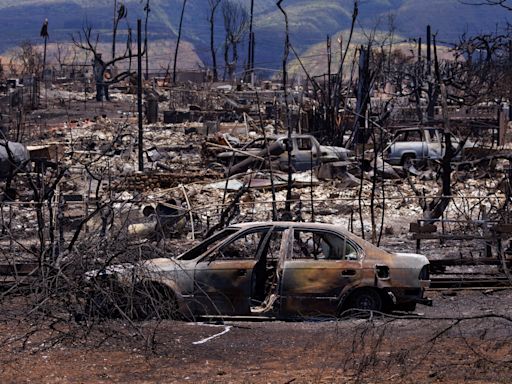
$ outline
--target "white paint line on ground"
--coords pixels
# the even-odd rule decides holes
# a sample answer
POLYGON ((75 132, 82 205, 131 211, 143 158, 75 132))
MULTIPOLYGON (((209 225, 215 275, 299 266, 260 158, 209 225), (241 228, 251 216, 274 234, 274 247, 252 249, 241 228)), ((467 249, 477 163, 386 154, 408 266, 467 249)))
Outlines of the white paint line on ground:
MULTIPOLYGON (((209 337, 203 339, 199 341, 193 342, 192 344, 196 345, 203 344, 213 339, 221 336, 229 332, 232 328, 232 326, 225 326, 225 329, 221 332, 213 335, 209 337)), ((206 325, 208 324, 204 324, 202 325, 206 325)), ((213 325, 208 325, 211 326, 213 325)))

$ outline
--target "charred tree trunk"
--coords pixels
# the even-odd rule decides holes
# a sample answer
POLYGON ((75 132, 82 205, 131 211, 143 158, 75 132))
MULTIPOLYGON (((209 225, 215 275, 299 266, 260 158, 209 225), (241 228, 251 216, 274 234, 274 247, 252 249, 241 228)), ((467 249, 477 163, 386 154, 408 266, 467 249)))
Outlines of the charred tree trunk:
POLYGON ((285 210, 285 214, 291 216, 292 179, 292 151, 293 147, 292 138, 292 128, 288 120, 289 107, 288 103, 287 82, 287 66, 290 42, 289 39, 289 29, 288 16, 286 12, 282 7, 283 0, 278 0, 277 5, 284 16, 285 22, 285 41, 283 58, 282 63, 283 78, 282 80, 286 111, 285 122, 287 129, 287 142, 288 164, 287 192, 286 197, 285 210))
POLYGON ((117 0, 114 0, 114 4, 113 21, 112 41, 112 58, 114 58, 116 54, 116 44, 117 28, 118 24, 117 11, 117 0))
POLYGON ((415 85, 415 95, 416 111, 419 123, 423 122, 423 113, 421 107, 421 100, 422 86, 421 81, 423 73, 422 47, 422 40, 423 39, 419 38, 418 45, 418 56, 417 67, 415 73, 415 77, 414 81, 415 85))
POLYGON ((146 13, 145 17, 144 34, 144 40, 145 62, 145 71, 146 69, 145 76, 145 80, 149 80, 149 61, 148 40, 148 23, 150 8, 149 4, 149 0, 147 0, 147 2, 144 8, 145 13, 146 13))
POLYGON ((249 83, 252 79, 252 75, 254 68, 253 69, 254 63, 254 38, 253 27, 254 5, 254 0, 251 0, 250 13, 249 35, 248 50, 247 65, 246 67, 245 82, 249 83))
POLYGON ((359 77, 357 89, 356 122, 354 136, 355 142, 360 144, 366 142, 367 137, 367 133, 365 129, 366 123, 366 116, 370 99, 369 95, 371 84, 371 78, 369 66, 370 60, 371 44, 367 48, 362 45, 360 49, 359 68, 359 77))
POLYGON ((176 74, 177 64, 178 52, 181 38, 183 21, 185 9, 187 1, 188 0, 183 0, 183 4, 181 12, 180 19, 178 34, 176 46, 174 55, 173 72, 173 84, 176 84, 176 74))
POLYGON ((218 80, 218 76, 217 59, 215 45, 215 36, 214 32, 215 22, 215 14, 217 9, 220 4, 220 0, 210 0, 210 15, 209 19, 210 31, 210 49, 212 57, 213 75, 213 80, 214 82, 218 80))
POLYGON ((451 200, 451 184, 452 162, 456 152, 452 145, 449 119, 447 109, 447 91, 444 83, 440 82, 441 93, 443 108, 444 131, 445 153, 441 162, 442 195, 431 202, 428 208, 428 219, 436 219, 441 218, 444 212, 448 206, 451 200))

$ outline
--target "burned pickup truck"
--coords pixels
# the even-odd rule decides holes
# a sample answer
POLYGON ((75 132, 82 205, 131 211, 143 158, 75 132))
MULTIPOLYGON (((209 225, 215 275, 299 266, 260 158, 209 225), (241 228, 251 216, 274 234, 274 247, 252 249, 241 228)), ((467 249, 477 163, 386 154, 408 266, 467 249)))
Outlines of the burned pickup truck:
MULTIPOLYGON (((264 161, 268 161, 268 156, 278 170, 286 171, 288 168, 288 140, 287 136, 280 136, 268 138, 259 138, 248 143, 241 148, 236 150, 223 152, 217 155, 217 161, 227 167, 230 175, 244 171, 258 163, 264 161)), ((305 134, 293 134, 291 144, 291 163, 293 171, 305 171, 324 163, 339 161, 346 161, 352 154, 351 150, 341 147, 321 145, 314 136, 305 134)))
POLYGON ((112 308, 124 308, 138 319, 144 319, 176 315, 188 317, 203 316, 263 316, 275 318, 296 318, 304 316, 338 316, 350 309, 381 311, 402 310, 413 311, 417 303, 430 304, 429 300, 424 298, 424 289, 429 286, 429 262, 425 256, 414 254, 392 254, 378 248, 335 225, 285 222, 265 222, 232 225, 175 258, 160 258, 149 260, 138 265, 121 265, 90 273, 90 278, 99 286, 103 283, 110 287, 117 286, 121 296, 115 305, 102 295, 92 297, 89 308, 101 314, 112 308))
MULTIPOLYGON (((443 129, 428 127, 401 128, 395 132, 394 138, 384 151, 384 160, 393 165, 401 165, 406 167, 414 163, 427 160, 440 160, 446 154, 446 144, 444 138, 444 133, 443 129)), ((451 144, 454 149, 455 155, 454 160, 460 160, 467 148, 472 148, 476 145, 469 141, 463 141, 452 134, 451 139, 451 144)))

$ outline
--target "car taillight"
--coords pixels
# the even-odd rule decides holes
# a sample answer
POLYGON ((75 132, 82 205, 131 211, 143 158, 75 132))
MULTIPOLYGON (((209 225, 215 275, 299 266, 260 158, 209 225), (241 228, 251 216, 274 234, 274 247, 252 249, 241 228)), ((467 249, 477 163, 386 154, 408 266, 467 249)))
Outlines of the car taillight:
POLYGON ((419 280, 430 280, 430 274, 429 265, 425 265, 421 270, 419 276, 419 280))

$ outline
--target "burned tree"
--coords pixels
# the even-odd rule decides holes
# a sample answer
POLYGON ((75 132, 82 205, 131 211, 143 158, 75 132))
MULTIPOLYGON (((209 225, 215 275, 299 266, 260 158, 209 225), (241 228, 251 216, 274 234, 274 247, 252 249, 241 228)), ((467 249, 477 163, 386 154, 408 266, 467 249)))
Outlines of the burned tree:
POLYGON ((215 23, 215 15, 218 8, 222 0, 209 0, 210 12, 208 19, 209 24, 210 28, 210 48, 212 59, 213 81, 217 81, 218 79, 217 56, 216 54, 215 41, 214 31, 215 23))
POLYGON ((181 39, 182 30, 184 14, 186 5, 187 4, 187 0, 183 0, 183 3, 180 18, 179 28, 177 40, 175 50, 174 56, 173 71, 173 84, 176 84, 176 72, 177 66, 178 52, 181 39))
POLYGON ((460 0, 462 4, 473 5, 478 5, 499 6, 507 10, 512 11, 512 2, 509 0, 479 0, 475 1, 469 0, 460 0))
POLYGON ((19 63, 19 75, 37 75, 41 73, 43 68, 43 56, 30 41, 26 40, 21 42, 19 47, 16 52, 14 56, 14 60, 19 63))
MULTIPOLYGON (((132 59, 138 56, 132 49, 132 31, 127 20, 128 10, 122 2, 119 7, 115 9, 115 13, 113 30, 112 57, 105 59, 101 52, 98 51, 98 45, 100 38, 99 34, 93 35, 91 26, 87 25, 83 26, 81 31, 72 35, 72 40, 75 46, 87 53, 92 53, 94 74, 96 85, 96 99, 101 102, 104 98, 108 101, 108 87, 125 79, 133 74, 131 70, 132 59), (116 38, 119 27, 120 20, 125 20, 127 25, 127 34, 124 52, 119 55, 116 52, 116 38), (128 60, 129 64, 127 69, 118 73, 110 69, 123 60, 128 60)), ((147 55, 147 25, 150 11, 149 6, 149 1, 145 1, 143 10, 145 14, 145 28, 144 47, 142 55, 147 55)), ((114 5, 117 7, 117 1, 114 5)))
POLYGON ((238 2, 235 2, 231 0, 226 0, 222 6, 222 10, 224 22, 225 34, 224 59, 226 67, 225 72, 230 80, 234 79, 235 74, 239 58, 238 50, 238 46, 246 35, 249 25, 249 14, 245 7, 238 2))
POLYGON ((474 105, 486 101, 492 101, 509 98, 510 94, 509 88, 510 82, 510 35, 505 33, 490 33, 469 37, 462 35, 454 48, 455 62, 446 64, 445 70, 449 88, 449 98, 456 101, 461 105, 474 105))
POLYGON ((131 30, 129 30, 125 51, 121 56, 114 57, 109 60, 104 60, 97 47, 99 40, 99 33, 93 41, 92 35, 92 27, 86 25, 77 36, 72 36, 73 42, 77 47, 93 54, 93 63, 94 75, 96 83, 96 101, 102 101, 104 97, 109 101, 108 90, 109 85, 117 83, 127 78, 132 74, 131 67, 131 60, 138 55, 132 51, 131 30), (129 65, 127 70, 121 72, 114 76, 109 68, 124 60, 129 60, 129 65))

